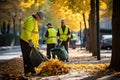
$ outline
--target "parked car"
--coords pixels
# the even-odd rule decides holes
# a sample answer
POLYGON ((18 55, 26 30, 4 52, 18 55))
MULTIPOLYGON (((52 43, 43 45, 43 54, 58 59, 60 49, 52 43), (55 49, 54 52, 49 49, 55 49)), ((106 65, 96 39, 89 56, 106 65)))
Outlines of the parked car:
POLYGON ((78 37, 75 44, 76 46, 76 47, 84 45, 83 44, 83 40, 79 40, 81 39, 78 37))
POLYGON ((101 41, 101 49, 112 49, 112 35, 103 35, 101 41))

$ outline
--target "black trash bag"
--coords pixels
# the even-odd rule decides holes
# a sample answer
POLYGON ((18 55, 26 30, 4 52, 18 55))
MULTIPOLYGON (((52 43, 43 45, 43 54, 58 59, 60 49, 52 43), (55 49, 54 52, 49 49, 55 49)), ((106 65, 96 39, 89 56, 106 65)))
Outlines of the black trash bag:
POLYGON ((56 55, 57 55, 58 59, 63 60, 69 59, 68 58, 68 54, 65 48, 63 48, 65 47, 61 45, 56 48, 51 49, 52 53, 56 55))
POLYGON ((34 67, 38 67, 42 62, 47 61, 47 59, 40 51, 35 48, 32 48, 30 55, 30 59, 32 64, 34 67))

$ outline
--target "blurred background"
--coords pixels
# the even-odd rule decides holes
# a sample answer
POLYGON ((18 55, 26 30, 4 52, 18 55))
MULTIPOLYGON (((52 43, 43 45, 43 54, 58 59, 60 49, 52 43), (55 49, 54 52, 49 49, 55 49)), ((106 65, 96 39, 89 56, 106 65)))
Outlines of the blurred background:
MULTIPOLYGON (((41 9, 45 12, 46 20, 39 23, 39 32, 40 38, 39 43, 42 44, 44 35, 47 28, 46 25, 49 22, 51 22, 54 28, 57 30, 57 28, 60 24, 60 20, 63 19, 65 20, 67 25, 69 25, 71 31, 75 33, 77 38, 76 42, 76 46, 82 46, 88 48, 86 49, 90 49, 90 41, 95 41, 91 39, 95 39, 93 38, 96 36, 91 34, 96 34, 95 29, 96 31, 95 25, 92 24, 92 19, 90 19, 91 7, 90 2, 91 4, 90 0, 82 0, 74 1, 64 0, 66 1, 58 0, 59 1, 53 0, 0 0, 0 46, 12 46, 19 45, 19 37, 23 24, 24 20, 29 16, 37 11, 41 10, 41 9), (79 4, 81 5, 78 5, 79 4)), ((101 48, 105 48, 103 47, 103 43, 106 43, 102 40, 104 39, 103 36, 106 35, 111 35, 112 31, 111 20, 112 11, 111 5, 111 1, 109 0, 100 0, 100 31, 100 38, 101 48)), ((108 43, 111 44, 111 43, 112 42, 108 43)))

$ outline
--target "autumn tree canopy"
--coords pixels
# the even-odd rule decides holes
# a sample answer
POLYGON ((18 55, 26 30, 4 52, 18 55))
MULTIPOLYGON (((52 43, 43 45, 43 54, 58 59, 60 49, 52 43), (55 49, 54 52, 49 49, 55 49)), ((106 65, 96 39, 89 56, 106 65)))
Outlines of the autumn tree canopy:
MULTIPOLYGON (((89 27, 88 25, 88 21, 90 10, 90 0, 63 0, 65 1, 61 0, 49 0, 53 2, 52 6, 51 7, 51 11, 54 16, 55 17, 59 19, 65 19, 68 25, 70 25, 70 29, 74 31, 79 31, 80 29, 80 21, 82 24, 82 30, 84 27, 83 15, 82 15, 84 12, 86 20, 87 24, 87 27, 89 27)), ((100 15, 101 17, 105 17, 106 15, 107 12, 110 17, 111 15, 112 10, 111 7, 111 1, 109 0, 100 0, 100 15)))
POLYGON ((0 12, 1 10, 0 15, 0 24, 1 26, 3 22, 7 22, 6 23, 9 21, 12 21, 13 17, 17 19, 17 21, 20 17, 21 15, 22 17, 23 18, 28 15, 34 12, 36 11, 34 10, 37 10, 39 6, 43 3, 44 3, 44 0, 11 0, 13 1, 9 0, 0 0, 0 12))
MULTIPOLYGON (((0 11, 1 9, 0 18, 0 25, 2 25, 3 21, 8 22, 8 20, 11 20, 12 22, 12 17, 15 16, 16 16, 17 20, 19 17, 23 17, 21 18, 23 19, 40 9, 42 8, 43 9, 47 11, 47 15, 49 15, 54 18, 60 22, 61 19, 65 19, 66 20, 66 24, 68 24, 69 25, 71 30, 75 31, 79 31, 80 29, 80 21, 82 24, 82 30, 84 27, 83 17, 82 15, 84 12, 87 24, 87 27, 89 27, 88 25, 88 21, 90 9, 90 0, 11 0, 13 1, 7 0, 1 0, 0 3, 0 11), (49 6, 49 9, 45 9, 45 5, 50 5, 49 6), (51 1, 52 3, 48 2, 51 1), (44 3, 47 2, 47 4, 44 3), (41 7, 43 6, 44 4, 44 7, 41 7)), ((112 14, 111 7, 111 1, 109 0, 100 0, 100 7, 101 11, 100 12, 101 16, 103 16, 103 18, 106 14, 107 12, 107 15, 111 15, 112 14)), ((51 18, 50 22, 52 20, 51 18)), ((54 22, 53 20, 52 22, 54 22)))

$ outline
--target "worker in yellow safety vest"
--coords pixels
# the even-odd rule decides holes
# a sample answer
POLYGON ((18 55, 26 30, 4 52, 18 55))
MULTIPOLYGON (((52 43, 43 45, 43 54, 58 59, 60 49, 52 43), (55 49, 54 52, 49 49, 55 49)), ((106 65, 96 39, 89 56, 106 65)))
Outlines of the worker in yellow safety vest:
POLYGON ((45 35, 45 39, 47 44, 47 54, 46 54, 48 59, 51 59, 52 58, 55 59, 55 54, 51 54, 50 50, 53 48, 55 48, 55 47, 57 40, 57 34, 55 29, 53 28, 51 23, 48 23, 47 26, 48 28, 45 35), (51 57, 51 56, 52 56, 53 57, 51 57))
POLYGON ((76 39, 76 34, 75 33, 71 33, 71 46, 74 50, 76 48, 76 44, 75 46, 76 41, 77 37, 76 39))
MULTIPOLYGON (((68 54, 68 43, 70 39, 70 30, 68 26, 66 25, 64 20, 61 20, 61 26, 58 27, 57 35, 58 37, 58 45, 60 42, 62 46, 63 45, 65 48, 68 54)), ((66 58, 66 62, 69 62, 68 58, 67 60, 66 58)))
POLYGON ((22 28, 21 34, 20 37, 20 41, 21 49, 23 57, 24 68, 24 72, 25 76, 29 74, 30 73, 34 75, 35 73, 36 75, 36 72, 32 64, 31 65, 30 56, 29 58, 32 47, 37 47, 38 45, 39 36, 38 27, 38 22, 44 19, 44 15, 42 10, 41 10, 37 12, 31 16, 26 19, 22 28))

